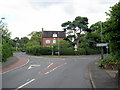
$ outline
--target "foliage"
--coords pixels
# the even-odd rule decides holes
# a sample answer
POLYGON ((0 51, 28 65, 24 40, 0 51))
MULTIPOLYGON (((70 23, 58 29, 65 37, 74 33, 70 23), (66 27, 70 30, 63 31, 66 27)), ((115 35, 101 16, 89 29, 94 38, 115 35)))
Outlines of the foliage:
POLYGON ((38 55, 51 55, 52 54, 52 50, 51 47, 45 47, 35 45, 27 47, 26 52, 27 54, 38 55))
POLYGON ((20 39, 19 37, 15 37, 12 41, 13 50, 15 51, 19 51, 27 49, 26 48, 26 44, 28 43, 29 39, 28 37, 23 37, 20 39))
POLYGON ((31 36, 31 40, 30 38, 31 41, 39 43, 40 46, 41 44, 42 36, 42 32, 41 31, 37 32, 39 31, 35 31, 31 32, 28 36, 31 36))
POLYGON ((11 42, 12 40, 10 38, 10 33, 6 27, 5 29, 3 29, 1 30, 2 34, 2 46, 1 44, 2 50, 2 60, 3 62, 7 60, 7 58, 8 58, 13 55, 11 42))
MULTIPOLYGON (((59 48, 66 48, 71 47, 70 42, 65 40, 60 40, 59 43, 59 48)), ((53 45, 54 48, 58 48, 58 42, 54 44, 53 45)))
POLYGON ((83 48, 78 48, 77 54, 80 55, 86 55, 86 50, 83 48))
POLYGON ((116 65, 120 63, 120 61, 116 60, 116 58, 112 56, 108 57, 107 57, 98 61, 100 61, 99 67, 104 68, 105 68, 105 65, 112 65, 112 66, 116 65))
POLYGON ((74 55, 75 53, 73 48, 61 48, 60 51, 60 55, 74 55))
POLYGON ((89 55, 100 54, 100 51, 98 47, 98 49, 94 49, 87 47, 85 48, 78 48, 77 54, 80 55, 89 55))
POLYGON ((110 12, 106 14, 110 16, 109 17, 105 23, 105 31, 104 32, 106 36, 106 38, 109 42, 110 50, 112 56, 119 60, 120 58, 120 2, 117 3, 113 6, 112 6, 110 11, 108 11, 110 12))
POLYGON ((7 43, 3 40, 2 51, 2 60, 3 62, 7 60, 7 58, 8 58, 13 55, 12 48, 12 46, 7 43))
MULTIPOLYGON (((68 33, 70 32, 74 35, 68 34, 68 35, 71 35, 73 39, 72 39, 68 39, 72 41, 73 40, 75 41, 73 41, 74 43, 74 44, 78 45, 80 36, 81 36, 81 32, 83 31, 87 31, 88 27, 87 25, 88 23, 88 18, 86 17, 77 16, 75 19, 76 20, 70 21, 68 21, 62 24, 61 26, 65 28, 62 28, 66 31, 68 31, 68 33), (71 31, 72 29, 73 31, 72 33, 71 31)), ((70 38, 71 38, 71 37, 70 36, 70 38)))

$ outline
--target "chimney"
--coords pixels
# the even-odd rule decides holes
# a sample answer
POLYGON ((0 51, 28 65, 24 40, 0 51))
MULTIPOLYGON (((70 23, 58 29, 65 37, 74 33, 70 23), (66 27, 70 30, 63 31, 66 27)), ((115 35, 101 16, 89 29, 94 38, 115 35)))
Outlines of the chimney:
POLYGON ((42 28, 42 33, 44 29, 45 28, 42 28))

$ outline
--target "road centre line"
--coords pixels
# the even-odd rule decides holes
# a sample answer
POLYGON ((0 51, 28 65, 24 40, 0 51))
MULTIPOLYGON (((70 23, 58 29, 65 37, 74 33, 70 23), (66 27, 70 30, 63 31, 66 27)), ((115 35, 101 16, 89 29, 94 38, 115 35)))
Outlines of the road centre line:
POLYGON ((20 86, 16 89, 14 90, 17 90, 27 85, 35 80, 36 79, 33 79, 29 81, 20 86))

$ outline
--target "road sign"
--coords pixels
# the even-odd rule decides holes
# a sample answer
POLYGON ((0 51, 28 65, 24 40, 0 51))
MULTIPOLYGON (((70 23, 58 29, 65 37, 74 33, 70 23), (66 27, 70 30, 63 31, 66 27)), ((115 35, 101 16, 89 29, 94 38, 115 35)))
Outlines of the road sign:
POLYGON ((77 51, 77 49, 76 47, 74 51, 77 51))
POLYGON ((99 47, 104 46, 108 46, 108 43, 97 43, 96 46, 99 47))
POLYGON ((74 48, 78 48, 76 44, 74 47, 74 48))

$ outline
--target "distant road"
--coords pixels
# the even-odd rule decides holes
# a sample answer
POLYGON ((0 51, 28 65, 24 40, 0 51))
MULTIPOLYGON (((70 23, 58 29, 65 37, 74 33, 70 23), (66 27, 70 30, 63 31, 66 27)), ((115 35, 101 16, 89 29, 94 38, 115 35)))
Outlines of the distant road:
POLYGON ((100 56, 96 55, 85 56, 75 57, 49 57, 37 56, 25 55, 27 54, 20 52, 22 53, 15 53, 14 56, 24 57, 29 59, 30 60, 29 63, 24 66, 6 73, 2 75, 3 84, 3 88, 14 88, 18 89, 23 88, 89 88, 91 87, 89 81, 88 74, 87 76, 88 65, 90 62, 96 59, 100 58, 100 56))

